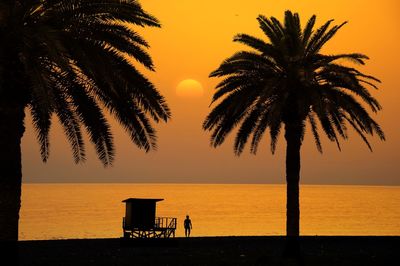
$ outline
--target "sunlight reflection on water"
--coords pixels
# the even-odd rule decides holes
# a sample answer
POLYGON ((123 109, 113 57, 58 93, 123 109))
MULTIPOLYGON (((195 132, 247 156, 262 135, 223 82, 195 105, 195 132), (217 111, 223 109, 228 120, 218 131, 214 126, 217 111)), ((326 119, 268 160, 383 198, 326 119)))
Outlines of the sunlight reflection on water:
MULTIPOLYGON (((186 214, 190 215, 193 225, 192 236, 285 235, 285 221, 286 187, 281 185, 173 184, 23 184, 20 226, 20 240, 41 239, 89 238, 106 238, 122 236, 122 218, 125 210, 122 200, 131 197, 165 198, 157 204, 157 216, 178 217, 177 236, 183 236, 183 220, 186 214)), ((400 187, 344 186, 331 186, 301 185, 301 235, 400 235, 400 187)))

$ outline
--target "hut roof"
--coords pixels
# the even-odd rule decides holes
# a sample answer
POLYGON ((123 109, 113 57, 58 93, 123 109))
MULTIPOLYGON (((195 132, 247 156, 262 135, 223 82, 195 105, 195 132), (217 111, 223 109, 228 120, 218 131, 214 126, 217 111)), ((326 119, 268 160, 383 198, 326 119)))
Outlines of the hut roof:
POLYGON ((157 199, 141 198, 129 198, 122 201, 123 202, 156 202, 164 200, 162 199, 157 199))

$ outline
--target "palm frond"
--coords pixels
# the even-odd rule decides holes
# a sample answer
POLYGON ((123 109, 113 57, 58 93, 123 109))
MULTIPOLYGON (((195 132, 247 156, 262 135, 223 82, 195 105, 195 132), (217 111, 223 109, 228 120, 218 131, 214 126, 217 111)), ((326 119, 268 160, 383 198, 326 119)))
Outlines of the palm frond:
POLYGON ((278 46, 281 42, 283 35, 284 35, 283 28, 279 21, 274 18, 271 18, 271 20, 266 17, 262 15, 259 15, 257 19, 259 23, 260 28, 262 29, 265 34, 269 39, 273 46, 278 46))
POLYGON ((314 113, 310 112, 308 115, 309 122, 311 126, 311 128, 314 138, 315 143, 318 151, 321 153, 323 152, 322 146, 320 138, 318 131, 317 123, 316 122, 314 113))
POLYGON ((310 42, 309 40, 307 47, 306 45, 305 54, 306 56, 313 55, 315 50, 316 45, 320 42, 320 40, 324 35, 326 31, 329 27, 333 20, 329 20, 323 25, 319 28, 317 30, 311 37, 310 42))
POLYGON ((59 121, 63 128, 64 132, 71 147, 75 163, 85 162, 86 158, 86 153, 83 139, 79 122, 79 119, 74 111, 71 101, 66 93, 62 91, 62 87, 56 91, 55 98, 55 112, 59 119, 59 121))
POLYGON ((246 45, 250 47, 255 49, 261 53, 269 52, 267 50, 269 44, 263 41, 262 39, 254 37, 250 35, 246 34, 239 34, 235 36, 233 40, 234 42, 238 42, 246 45))
POLYGON ((266 58, 259 54, 252 52, 244 51, 240 51, 227 59, 223 62, 217 70, 211 72, 210 77, 218 77, 230 75, 234 74, 247 73, 254 71, 258 69, 264 69, 264 72, 270 72, 269 75, 270 77, 274 76, 278 71, 275 64, 266 58))
POLYGON ((295 56, 302 52, 301 37, 302 33, 301 28, 300 21, 299 17, 297 13, 293 14, 293 13, 289 11, 285 11, 285 20, 284 18, 285 25, 285 42, 290 55, 295 56))
POLYGON ((95 149, 99 159, 106 166, 110 166, 114 159, 115 154, 112 133, 111 135, 110 127, 103 114, 101 109, 98 105, 93 97, 88 94, 85 88, 85 85, 71 78, 69 79, 65 79, 63 86, 67 89, 72 101, 72 103, 75 112, 79 118, 80 122, 85 126, 86 131, 88 134, 91 142, 95 145, 95 149))
POLYGON ((121 0, 71 0, 67 1, 59 0, 45 0, 45 9, 50 11, 48 15, 52 20, 57 17, 62 20, 74 18, 75 19, 88 19, 92 20, 99 19, 106 21, 108 20, 125 22, 141 26, 147 26, 160 27, 159 21, 153 16, 143 10, 137 1, 121 0))
POLYGON ((211 144, 215 147, 221 144, 225 139, 225 138, 238 123, 246 116, 258 99, 256 90, 252 87, 245 87, 229 95, 210 112, 203 124, 203 129, 208 130, 214 130, 211 137, 211 144), (246 98, 242 97, 246 95, 246 98))
POLYGON ((250 111, 246 118, 244 118, 239 129, 235 139, 234 146, 235 153, 236 155, 240 155, 242 153, 245 146, 248 140, 254 129, 257 126, 260 114, 262 112, 261 107, 257 106, 250 111))
POLYGON ((310 53, 314 54, 318 53, 325 43, 329 41, 336 33, 340 28, 344 26, 348 22, 343 22, 342 24, 334 26, 327 32, 320 36, 318 40, 317 40, 313 43, 312 47, 309 48, 307 52, 310 53))
POLYGON ((313 32, 313 28, 315 24, 316 20, 316 15, 313 15, 308 21, 303 31, 302 37, 303 37, 302 43, 303 49, 306 47, 309 42, 311 36, 313 32))
POLYGON ((38 102, 33 98, 30 107, 32 118, 33 125, 36 132, 37 139, 39 143, 40 147, 40 151, 43 162, 47 162, 50 152, 50 147, 49 134, 51 123, 51 112, 47 109, 40 106, 38 102))

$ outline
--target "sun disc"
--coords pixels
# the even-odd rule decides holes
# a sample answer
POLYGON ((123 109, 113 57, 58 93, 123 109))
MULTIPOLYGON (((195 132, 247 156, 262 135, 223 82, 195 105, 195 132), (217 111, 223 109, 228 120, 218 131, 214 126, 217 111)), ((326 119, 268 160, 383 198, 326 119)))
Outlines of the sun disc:
POLYGON ((193 79, 185 79, 180 82, 177 86, 176 90, 176 94, 180 97, 199 97, 203 96, 203 91, 204 93, 203 87, 200 82, 197 81, 193 79))

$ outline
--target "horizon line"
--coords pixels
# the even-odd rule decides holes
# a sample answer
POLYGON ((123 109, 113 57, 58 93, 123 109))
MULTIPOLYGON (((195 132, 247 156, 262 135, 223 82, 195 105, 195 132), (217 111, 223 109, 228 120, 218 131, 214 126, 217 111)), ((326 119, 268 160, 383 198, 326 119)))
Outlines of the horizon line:
MULTIPOLYGON (((22 184, 127 184, 150 185, 281 185, 285 187, 286 183, 242 183, 234 182, 230 183, 214 182, 158 182, 122 181, 113 182, 105 181, 95 181, 91 182, 85 181, 79 182, 65 181, 61 182, 47 181, 23 181, 22 184)), ((311 186, 357 186, 380 187, 396 187, 400 186, 400 184, 367 184, 347 183, 343 184, 337 183, 300 183, 300 186, 304 185, 311 186)))

